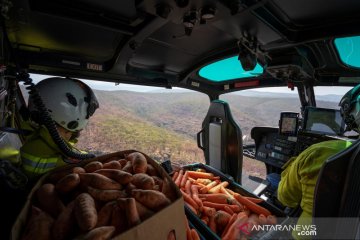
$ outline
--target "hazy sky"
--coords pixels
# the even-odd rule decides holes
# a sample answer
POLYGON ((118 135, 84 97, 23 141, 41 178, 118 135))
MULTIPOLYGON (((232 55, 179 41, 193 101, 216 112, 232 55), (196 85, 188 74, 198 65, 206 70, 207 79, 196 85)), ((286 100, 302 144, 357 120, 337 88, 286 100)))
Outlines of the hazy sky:
MULTIPOLYGON (((116 85, 115 83, 104 82, 100 81, 86 80, 80 79, 90 86, 91 88, 99 90, 124 90, 140 92, 145 92, 157 90, 161 89, 165 90, 167 89, 156 87, 152 87, 142 86, 127 84, 120 84, 116 85)), ((344 95, 351 87, 315 87, 315 95, 325 95, 329 94, 344 95)), ((265 92, 286 93, 290 93, 297 94, 296 90, 292 91, 285 87, 274 87, 270 88, 251 89, 255 91, 265 92)), ((43 79, 50 77, 50 76, 39 75, 35 74, 30 74, 35 84, 43 79)), ((174 87, 173 89, 177 90, 182 89, 180 90, 192 91, 186 89, 178 88, 174 87)), ((170 92, 172 90, 167 90, 170 92)))

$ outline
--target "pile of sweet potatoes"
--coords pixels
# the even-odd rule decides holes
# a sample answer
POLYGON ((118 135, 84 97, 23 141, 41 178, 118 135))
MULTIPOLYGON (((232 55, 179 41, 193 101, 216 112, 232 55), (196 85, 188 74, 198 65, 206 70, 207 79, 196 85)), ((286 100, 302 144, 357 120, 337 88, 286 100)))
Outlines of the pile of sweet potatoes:
MULTIPOLYGON (((244 196, 237 192, 235 192, 227 187, 231 184, 227 181, 221 181, 219 176, 216 176, 212 173, 206 172, 204 169, 200 168, 195 171, 185 170, 182 169, 174 173, 172 177, 174 182, 181 190, 186 206, 205 224, 216 234, 223 239, 227 240, 238 239, 245 239, 253 233, 254 225, 277 224, 277 218, 267 209, 259 205, 263 199, 244 196)), ((191 240, 195 238, 187 231, 187 239, 191 240)))
POLYGON ((176 199, 176 193, 170 186, 169 181, 165 178, 161 178, 158 172, 147 160, 143 154, 135 152, 127 155, 124 159, 101 162, 95 161, 89 163, 82 167, 78 166, 60 172, 56 172, 48 176, 44 183, 38 188, 33 196, 31 211, 28 218, 27 225, 23 234, 23 239, 29 240, 34 239, 52 239, 56 240, 69 239, 109 239, 137 225, 171 203, 176 199))

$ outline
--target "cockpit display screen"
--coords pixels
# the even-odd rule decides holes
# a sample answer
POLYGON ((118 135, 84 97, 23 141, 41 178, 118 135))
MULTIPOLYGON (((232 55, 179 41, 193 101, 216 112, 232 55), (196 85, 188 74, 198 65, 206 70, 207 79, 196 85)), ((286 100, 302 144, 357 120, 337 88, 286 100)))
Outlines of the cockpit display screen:
POLYGON ((340 110, 311 107, 306 107, 305 112, 304 121, 304 125, 305 131, 317 133, 321 134, 334 135, 341 135, 344 130, 344 123, 342 118, 340 114, 340 110))
POLYGON ((298 125, 298 119, 299 115, 298 113, 290 112, 282 112, 281 114, 279 130, 281 135, 295 136, 297 135, 298 125))

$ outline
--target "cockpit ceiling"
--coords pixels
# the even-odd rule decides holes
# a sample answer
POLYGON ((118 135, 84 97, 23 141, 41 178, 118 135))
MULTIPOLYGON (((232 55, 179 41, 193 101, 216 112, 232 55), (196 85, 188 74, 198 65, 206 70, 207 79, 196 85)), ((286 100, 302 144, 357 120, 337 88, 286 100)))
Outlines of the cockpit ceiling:
MULTIPOLYGON (((224 87, 215 82, 207 82, 197 74, 200 68, 214 61, 239 54, 239 49, 245 46, 254 52, 258 61, 266 68, 263 75, 256 77, 260 85, 286 85, 289 81, 294 83, 307 81, 320 85, 347 84, 338 81, 339 77, 360 77, 360 71, 356 69, 349 69, 339 58, 333 43, 333 38, 355 35, 360 35, 360 14, 360 1, 356 0, 341 1, 337 0, 306 0, 302 1, 292 0, 225 0, 183 0, 163 1, 159 0, 135 1, 127 0, 117 1, 75 0, 71 1, 57 0, 16 0, 7 3, 3 1, 3 17, 5 24, 5 32, 9 40, 10 53, 2 58, 19 66, 28 67, 31 72, 55 75, 63 75, 108 81, 149 85, 194 87, 193 81, 202 83, 205 91, 224 91, 224 87), (241 46, 240 42, 247 43, 241 46)), ((227 83, 231 84, 237 82, 236 78, 227 83)))

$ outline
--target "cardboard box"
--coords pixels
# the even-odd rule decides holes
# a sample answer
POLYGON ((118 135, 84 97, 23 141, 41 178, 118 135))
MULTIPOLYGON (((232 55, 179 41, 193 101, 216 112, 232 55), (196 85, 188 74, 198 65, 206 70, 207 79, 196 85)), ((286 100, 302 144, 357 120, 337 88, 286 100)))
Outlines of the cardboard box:
MULTIPOLYGON (((148 161, 158 172, 161 177, 168 179, 172 189, 175 191, 176 199, 172 204, 166 207, 155 214, 138 225, 112 238, 116 240, 133 240, 152 239, 156 240, 167 239, 169 232, 174 230, 175 234, 177 240, 186 240, 185 212, 184 209, 184 202, 181 193, 164 169, 157 164, 153 159, 144 154, 148 161)), ((24 206, 12 228, 11 237, 12 240, 20 240, 28 219, 31 207, 33 197, 37 189, 44 183, 48 181, 48 177, 52 174, 64 171, 68 171, 74 167, 74 165, 68 165, 47 174, 40 178, 30 193, 24 206)), ((86 160, 77 165, 83 166, 92 161, 97 161, 106 162, 111 160, 124 158, 125 155, 135 152, 135 150, 129 150, 123 151, 100 156, 92 159, 86 160)))

